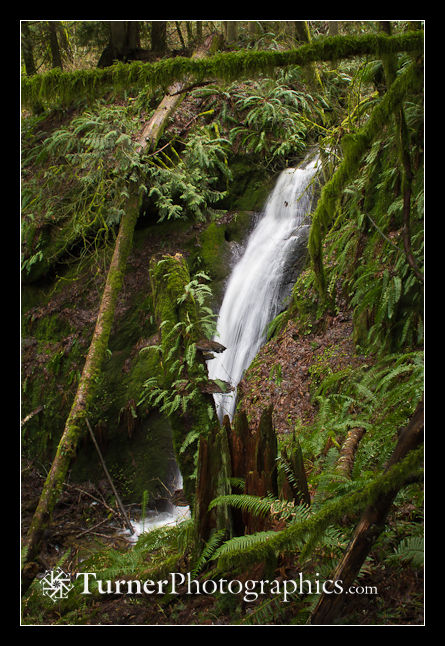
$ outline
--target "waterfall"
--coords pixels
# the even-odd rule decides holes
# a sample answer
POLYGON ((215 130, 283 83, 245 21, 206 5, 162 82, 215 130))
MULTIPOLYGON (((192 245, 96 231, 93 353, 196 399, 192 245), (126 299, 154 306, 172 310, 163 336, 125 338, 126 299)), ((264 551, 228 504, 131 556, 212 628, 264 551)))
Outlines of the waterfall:
MULTIPOLYGON (((235 265, 229 279, 218 318, 216 340, 225 346, 226 350, 208 361, 209 378, 230 382, 234 389, 232 393, 214 395, 218 416, 221 422, 226 413, 232 418, 236 403, 236 388, 243 375, 265 340, 267 326, 282 308, 286 292, 285 276, 298 262, 298 255, 306 246, 308 231, 308 217, 311 210, 314 192, 314 179, 319 167, 319 157, 311 153, 298 168, 288 168, 280 174, 255 227, 248 238, 244 252, 235 265)), ((127 529, 122 531, 130 541, 137 541, 140 534, 165 525, 174 525, 191 516, 189 508, 168 503, 162 511, 150 510, 145 518, 131 522, 135 531, 131 537, 127 529)), ((182 477, 177 466, 173 488, 182 488, 182 477)), ((291 272, 288 281, 290 287, 295 279, 291 272)))
POLYGON ((314 178, 319 166, 319 157, 313 153, 299 167, 285 169, 279 176, 275 186, 268 199, 258 222, 249 237, 244 253, 232 270, 218 317, 216 339, 227 348, 208 362, 209 378, 230 382, 234 389, 231 393, 214 395, 219 421, 227 414, 232 419, 236 403, 236 388, 246 370, 264 342, 268 325, 279 312, 283 301, 283 284, 285 268, 295 261, 295 252, 303 237, 306 244, 308 229, 307 221, 311 208, 314 191, 314 178))

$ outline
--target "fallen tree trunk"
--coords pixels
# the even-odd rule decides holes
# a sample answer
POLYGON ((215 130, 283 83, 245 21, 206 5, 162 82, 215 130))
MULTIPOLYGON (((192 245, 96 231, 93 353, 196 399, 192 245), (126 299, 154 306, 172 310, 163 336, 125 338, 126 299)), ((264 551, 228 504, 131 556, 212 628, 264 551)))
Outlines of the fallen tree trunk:
MULTIPOLYGON (((344 555, 332 576, 332 581, 340 581, 345 593, 353 583, 373 545, 384 528, 384 524, 393 502, 400 488, 388 492, 375 503, 366 508, 356 528, 350 543, 344 555)), ((424 424, 423 419, 424 409, 422 397, 410 421, 400 435, 394 451, 386 466, 385 471, 402 460, 409 452, 419 446, 423 440, 423 434, 424 424)), ((313 624, 323 625, 332 624, 334 620, 340 617, 345 603, 348 598, 345 594, 333 594, 328 592, 323 594, 312 613, 308 623, 313 624)))
MULTIPOLYGON (((38 504, 25 540, 25 551, 24 566, 22 570, 22 594, 25 593, 35 576, 37 570, 31 562, 39 553, 45 531, 50 525, 54 508, 59 498, 69 466, 76 454, 79 439, 84 435, 87 410, 95 393, 95 386, 108 345, 117 300, 123 282, 128 256, 132 246, 134 230, 139 212, 139 197, 135 187, 130 195, 126 210, 122 218, 100 305, 95 328, 75 397, 51 467, 43 487, 38 504)), ((139 152, 154 145, 171 112, 164 107, 166 102, 162 101, 149 124, 144 129, 139 148, 139 152)), ((209 51, 214 39, 209 37, 204 45, 196 55, 202 56, 209 51)), ((176 84, 170 89, 167 97, 177 90, 176 84)))
POLYGON ((354 458, 359 444, 365 432, 365 428, 360 427, 349 430, 345 441, 342 446, 338 460, 337 459, 336 471, 342 476, 349 479, 351 478, 354 462, 354 458))
MULTIPOLYGON (((186 81, 179 81, 172 84, 152 117, 142 131, 138 140, 139 145, 138 152, 141 152, 147 144, 153 151, 161 136, 169 118, 178 107, 185 95, 186 81)), ((213 51, 218 42, 218 38, 214 33, 206 38, 204 42, 196 51, 191 58, 195 60, 202 58, 213 51)))

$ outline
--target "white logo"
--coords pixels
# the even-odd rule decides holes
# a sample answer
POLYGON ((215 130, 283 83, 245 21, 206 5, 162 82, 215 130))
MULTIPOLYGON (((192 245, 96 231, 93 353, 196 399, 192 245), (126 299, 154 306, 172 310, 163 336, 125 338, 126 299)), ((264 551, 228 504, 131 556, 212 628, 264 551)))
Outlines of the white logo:
POLYGON ((71 583, 71 576, 67 574, 59 567, 54 570, 50 570, 46 571, 44 576, 40 582, 42 586, 42 591, 44 595, 49 596, 52 600, 54 602, 61 599, 67 598, 69 592, 74 587, 71 583))

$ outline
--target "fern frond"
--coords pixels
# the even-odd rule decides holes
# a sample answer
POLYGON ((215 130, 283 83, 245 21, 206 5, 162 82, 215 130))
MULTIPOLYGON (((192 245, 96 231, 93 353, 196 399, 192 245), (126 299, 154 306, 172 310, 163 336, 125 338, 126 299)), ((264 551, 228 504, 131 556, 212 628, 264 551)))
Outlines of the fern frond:
POLYGON ((212 556, 211 560, 219 560, 223 558, 224 562, 236 555, 237 557, 241 552, 244 554, 250 550, 255 550, 256 558, 260 559, 269 552, 268 543, 272 537, 276 536, 276 532, 272 531, 263 531, 265 532, 260 532, 232 538, 221 545, 212 556))
POLYGON ((244 494, 230 494, 226 495, 220 496, 211 501, 209 505, 209 511, 215 507, 221 505, 229 505, 233 507, 249 513, 255 516, 263 517, 270 513, 271 508, 275 501, 273 498, 265 498, 244 494))
POLYGON ((202 569, 205 564, 210 558, 217 548, 227 533, 225 529, 221 529, 213 532, 208 540, 205 545, 197 561, 192 570, 191 576, 196 576, 202 569))
POLYGON ((424 564, 424 540, 423 536, 408 536, 401 541, 392 554, 387 557, 385 561, 392 563, 396 563, 400 561, 411 562, 416 567, 422 567, 424 564))

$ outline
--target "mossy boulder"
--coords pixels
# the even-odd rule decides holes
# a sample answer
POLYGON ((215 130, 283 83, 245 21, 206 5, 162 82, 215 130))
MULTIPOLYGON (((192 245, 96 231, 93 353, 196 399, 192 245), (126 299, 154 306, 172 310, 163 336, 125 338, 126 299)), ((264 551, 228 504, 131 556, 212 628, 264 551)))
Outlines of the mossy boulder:
MULTIPOLYGON (((123 486, 121 492, 124 499, 134 502, 140 501, 144 491, 148 491, 151 499, 164 494, 174 471, 172 432, 168 421, 137 405, 144 381, 159 368, 158 356, 150 350, 140 352, 143 347, 156 342, 157 326, 155 321, 149 282, 147 257, 144 270, 137 264, 130 266, 118 305, 106 355, 99 378, 96 395, 90 407, 88 416, 109 469, 123 486)), ((22 452, 47 467, 51 464, 75 394, 95 323, 97 303, 104 275, 96 258, 90 258, 89 263, 76 263, 53 281, 48 278, 23 287, 22 304, 22 419, 27 419, 22 428, 22 452)), ((90 480, 96 482, 104 477, 95 449, 85 429, 69 476, 73 481, 90 480)))

